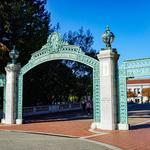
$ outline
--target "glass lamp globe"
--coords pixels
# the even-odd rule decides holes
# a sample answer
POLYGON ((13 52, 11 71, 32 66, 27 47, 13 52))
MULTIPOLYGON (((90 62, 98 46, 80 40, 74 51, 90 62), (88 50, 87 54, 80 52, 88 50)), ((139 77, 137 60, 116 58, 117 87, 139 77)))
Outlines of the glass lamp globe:
POLYGON ((13 48, 9 53, 9 55, 12 60, 12 64, 16 64, 17 63, 17 59, 19 56, 19 51, 17 50, 16 49, 14 45, 13 48))
POLYGON ((111 44, 114 40, 115 36, 110 30, 109 25, 108 27, 107 25, 106 30, 102 36, 102 39, 105 44, 106 44, 106 48, 111 48, 111 44))

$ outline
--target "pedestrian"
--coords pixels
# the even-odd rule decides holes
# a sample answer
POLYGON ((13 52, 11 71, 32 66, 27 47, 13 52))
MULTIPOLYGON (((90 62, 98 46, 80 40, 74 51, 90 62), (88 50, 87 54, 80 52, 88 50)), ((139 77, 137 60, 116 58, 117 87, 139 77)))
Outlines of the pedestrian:
POLYGON ((90 115, 91 111, 91 105, 90 101, 87 101, 86 104, 86 109, 88 116, 90 115))
POLYGON ((81 106, 82 104, 82 108, 84 114, 86 110, 86 104, 85 99, 83 102, 82 100, 81 106))

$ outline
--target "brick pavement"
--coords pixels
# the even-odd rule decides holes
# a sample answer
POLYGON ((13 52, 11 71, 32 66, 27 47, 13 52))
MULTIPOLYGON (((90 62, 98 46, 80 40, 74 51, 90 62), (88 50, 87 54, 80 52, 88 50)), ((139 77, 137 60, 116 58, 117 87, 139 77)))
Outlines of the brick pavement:
MULTIPOLYGON (((118 147, 125 150, 150 150, 150 121, 144 124, 133 126, 130 131, 103 131, 99 130, 99 132, 104 132, 108 134, 101 135, 88 131, 91 123, 91 120, 87 119, 88 120, 81 120, 61 121, 57 121, 38 123, 34 123, 19 125, 11 125, 13 126, 5 125, 0 124, 0 129, 9 130, 15 130, 33 132, 42 132, 56 134, 60 134, 72 136, 83 137, 91 140, 108 144, 118 147)), ((139 124, 139 119, 138 122, 139 124)))
POLYGON ((61 134, 65 135, 81 137, 82 136, 89 136, 95 134, 89 131, 88 130, 90 126, 91 122, 91 120, 73 120, 71 121, 55 121, 49 122, 37 123, 33 123, 18 125, 0 125, 0 129, 11 130, 27 131, 34 132, 42 132, 56 134, 61 134))
POLYGON ((150 150, 150 122, 142 125, 140 125, 133 127, 132 128, 132 129, 128 131, 115 131, 109 132, 109 134, 93 137, 90 138, 90 140, 98 141, 104 143, 112 145, 120 148, 124 150, 150 150))

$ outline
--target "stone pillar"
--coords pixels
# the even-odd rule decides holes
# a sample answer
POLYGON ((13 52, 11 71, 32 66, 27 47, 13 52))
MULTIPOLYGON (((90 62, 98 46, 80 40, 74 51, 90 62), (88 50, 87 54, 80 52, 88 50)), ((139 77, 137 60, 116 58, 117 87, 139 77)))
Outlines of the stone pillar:
POLYGON ((7 124, 14 124, 16 119, 16 112, 17 96, 17 80, 18 72, 20 69, 20 64, 9 64, 5 67, 6 73, 6 104, 5 119, 4 123, 7 124))
POLYGON ((117 127, 117 102, 116 77, 117 63, 119 56, 117 53, 116 49, 108 48, 104 49, 102 49, 98 55, 98 56, 100 63, 100 99, 101 107, 100 105, 101 116, 101 120, 99 125, 98 128, 106 130, 115 130, 117 127))

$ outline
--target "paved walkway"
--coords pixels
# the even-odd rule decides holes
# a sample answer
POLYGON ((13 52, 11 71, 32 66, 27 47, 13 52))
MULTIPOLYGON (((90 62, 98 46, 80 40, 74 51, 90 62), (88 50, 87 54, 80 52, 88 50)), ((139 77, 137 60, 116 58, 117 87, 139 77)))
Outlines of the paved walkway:
POLYGON ((87 119, 88 120, 82 120, 62 121, 58 121, 38 123, 34 123, 19 125, 6 126, 1 124, 0 126, 0 130, 10 130, 30 132, 35 132, 48 134, 65 136, 78 137, 82 139, 87 139, 112 145, 120 148, 126 150, 150 150, 150 119, 149 121, 147 120, 144 124, 140 124, 136 126, 132 126, 132 129, 129 131, 111 131, 113 132, 107 131, 98 131, 98 133, 93 133, 89 131, 89 127, 91 123, 91 120, 87 119))
MULTIPOLYGON (((139 109, 135 110, 131 110, 129 111, 130 119, 129 117, 129 122, 132 126, 131 125, 131 130, 127 131, 107 131, 97 130, 95 134, 95 132, 90 132, 89 129, 92 119, 89 118, 91 117, 83 117, 83 119, 80 118, 80 120, 71 120, 69 119, 73 119, 72 116, 74 114, 69 113, 68 118, 61 118, 61 116, 58 116, 62 119, 55 119, 58 117, 49 118, 44 122, 37 117, 34 121, 27 120, 26 124, 18 125, 11 125, 13 126, 0 124, 0 130, 6 130, 17 131, 22 132, 35 133, 54 135, 79 138, 79 139, 86 140, 108 144, 120 148, 124 150, 150 150, 150 110, 149 112, 150 107, 146 108, 148 109, 143 110, 139 109)), ((143 105, 139 106, 140 107, 143 105)))
POLYGON ((90 138, 90 140, 98 141, 113 145, 114 146, 120 147, 121 149, 128 150, 150 150, 150 121, 147 123, 135 126, 134 125, 130 131, 117 131, 109 132, 109 134, 93 137, 90 138))
POLYGON ((0 150, 111 150, 111 149, 96 143, 91 142, 76 138, 70 138, 54 136, 41 135, 33 134, 20 133, 16 132, 12 132, 0 131, 0 150))

